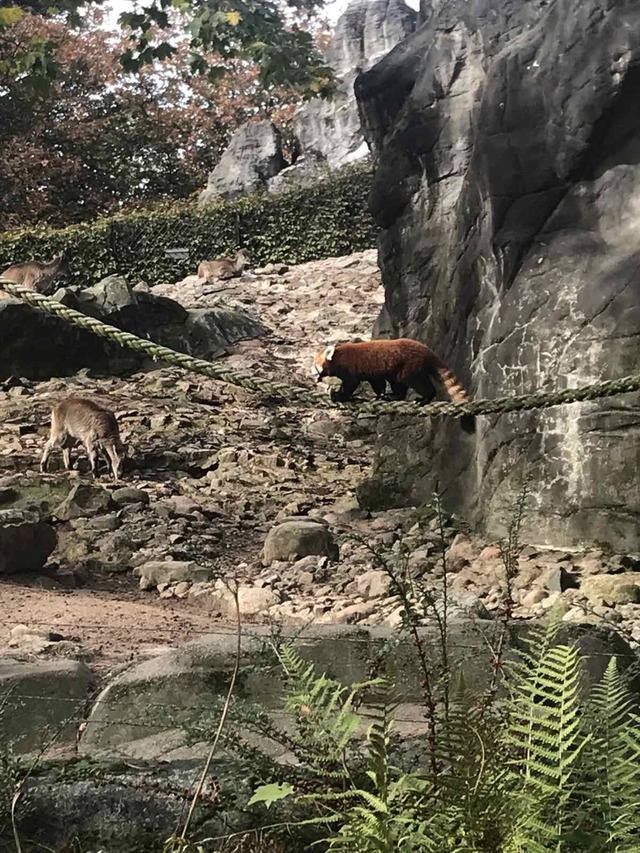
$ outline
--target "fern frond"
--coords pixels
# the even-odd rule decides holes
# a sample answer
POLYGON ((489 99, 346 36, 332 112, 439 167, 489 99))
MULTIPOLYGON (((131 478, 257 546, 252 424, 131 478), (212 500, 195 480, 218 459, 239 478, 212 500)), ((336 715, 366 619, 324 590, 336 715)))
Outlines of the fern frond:
POLYGON ((301 743, 307 750, 306 760, 312 770, 328 779, 341 780, 346 775, 343 766, 344 752, 361 723, 361 717, 353 710, 356 699, 365 688, 377 684, 378 680, 354 685, 348 688, 324 675, 318 675, 313 664, 309 664, 291 646, 283 645, 278 651, 286 676, 285 709, 294 714, 301 743))
POLYGON ((588 719, 593 735, 589 756, 589 775, 585 780, 584 791, 587 816, 587 829, 600 838, 601 849, 624 853, 640 850, 640 718, 631 712, 637 706, 614 657, 610 661, 601 682, 593 689, 588 719))
POLYGON ((553 627, 534 641, 539 647, 524 658, 524 665, 513 686, 510 704, 510 721, 504 742, 515 753, 511 763, 514 785, 514 824, 507 850, 532 852, 561 850, 562 841, 575 822, 570 806, 570 799, 579 781, 578 762, 591 738, 583 729, 579 692, 581 679, 581 660, 575 647, 564 645, 551 645, 558 632, 553 627))

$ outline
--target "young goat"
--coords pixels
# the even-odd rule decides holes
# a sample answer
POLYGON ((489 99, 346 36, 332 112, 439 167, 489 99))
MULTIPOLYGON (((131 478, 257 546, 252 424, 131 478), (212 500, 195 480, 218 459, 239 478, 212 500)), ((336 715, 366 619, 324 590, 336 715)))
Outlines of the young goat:
MULTIPOLYGON (((48 293, 56 277, 68 267, 64 255, 60 255, 47 262, 43 262, 31 260, 21 264, 13 265, 0 274, 0 278, 6 278, 31 290, 44 294, 48 293)), ((0 297, 8 295, 0 289, 0 297)))
POLYGON ((240 250, 236 255, 235 259, 223 258, 218 258, 208 261, 202 261, 198 268, 198 277, 205 280, 208 283, 216 279, 226 280, 236 276, 241 276, 245 268, 250 265, 250 258, 244 250, 240 250))
POLYGON ((97 477, 97 462, 99 449, 105 454, 109 461, 114 481, 118 482, 122 461, 125 455, 125 447, 121 441, 117 422, 114 414, 91 400, 75 397, 69 397, 53 407, 51 414, 51 435, 45 446, 41 461, 41 471, 45 472, 50 454, 55 449, 62 449, 65 468, 70 470, 70 447, 74 440, 81 442, 84 446, 91 465, 92 474, 97 477))

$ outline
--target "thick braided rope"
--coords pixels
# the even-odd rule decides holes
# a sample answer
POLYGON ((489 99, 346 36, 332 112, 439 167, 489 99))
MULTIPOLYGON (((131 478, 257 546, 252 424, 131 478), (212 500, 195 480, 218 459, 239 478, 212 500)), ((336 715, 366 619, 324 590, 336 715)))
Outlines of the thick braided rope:
POLYGON ((145 354, 155 360, 176 365, 190 371, 207 376, 215 380, 246 388, 250 390, 283 397, 312 405, 320 405, 324 402, 320 396, 300 386, 295 387, 226 369, 223 365, 217 364, 182 353, 109 325, 66 306, 59 302, 15 283, 0 278, 0 289, 23 300, 40 310, 61 318, 98 336, 112 340, 120 345, 145 354))
MULTIPOLYGON (((145 354, 152 358, 219 381, 314 407, 333 407, 325 397, 302 386, 280 383, 228 369, 221 365, 181 353, 101 322, 66 306, 57 301, 8 280, 0 278, 0 289, 30 304, 39 310, 59 317, 94 334, 114 341, 120 345, 145 354)), ((484 415, 547 408, 558 405, 598 399, 640 390, 640 373, 614 380, 608 380, 577 388, 490 399, 479 399, 462 405, 442 400, 421 406, 406 402, 374 401, 358 403, 354 409, 359 414, 382 415, 386 414, 432 416, 437 415, 460 418, 466 415, 484 415)), ((339 405, 340 410, 348 411, 351 406, 339 405)))

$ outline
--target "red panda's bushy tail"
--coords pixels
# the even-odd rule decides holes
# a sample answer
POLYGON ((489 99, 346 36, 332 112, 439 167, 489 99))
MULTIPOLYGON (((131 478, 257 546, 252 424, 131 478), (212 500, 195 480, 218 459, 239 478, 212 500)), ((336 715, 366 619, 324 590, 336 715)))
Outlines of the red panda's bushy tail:
MULTIPOLYGON (((465 403, 469 402, 469 397, 464 387, 460 381, 444 362, 440 362, 436 367, 437 379, 452 402, 457 403, 465 403)), ((475 417, 472 415, 466 415, 460 418, 460 425, 464 431, 471 434, 475 434, 475 417)))

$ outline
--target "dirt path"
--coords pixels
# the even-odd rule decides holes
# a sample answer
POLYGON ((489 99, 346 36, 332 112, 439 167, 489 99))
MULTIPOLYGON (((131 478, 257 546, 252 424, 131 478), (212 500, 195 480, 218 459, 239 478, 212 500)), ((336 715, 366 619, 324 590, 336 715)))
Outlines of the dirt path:
POLYGON ((151 653, 162 647, 179 645, 213 630, 224 630, 223 625, 216 625, 211 616, 175 599, 163 601, 155 597, 143 599, 123 591, 69 590, 62 589, 50 590, 7 581, 0 583, 0 608, 3 614, 3 623, 8 630, 19 624, 23 624, 37 631, 59 633, 67 640, 80 644, 87 653, 87 660, 98 672, 128 660, 141 653, 151 653))

